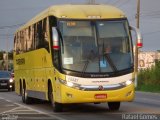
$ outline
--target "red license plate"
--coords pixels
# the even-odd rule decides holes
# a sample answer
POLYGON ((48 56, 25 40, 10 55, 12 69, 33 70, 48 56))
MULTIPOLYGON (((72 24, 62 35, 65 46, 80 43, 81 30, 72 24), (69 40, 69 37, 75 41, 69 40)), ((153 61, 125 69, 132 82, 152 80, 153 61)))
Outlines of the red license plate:
POLYGON ((107 98, 107 94, 95 94, 95 99, 106 99, 107 98))

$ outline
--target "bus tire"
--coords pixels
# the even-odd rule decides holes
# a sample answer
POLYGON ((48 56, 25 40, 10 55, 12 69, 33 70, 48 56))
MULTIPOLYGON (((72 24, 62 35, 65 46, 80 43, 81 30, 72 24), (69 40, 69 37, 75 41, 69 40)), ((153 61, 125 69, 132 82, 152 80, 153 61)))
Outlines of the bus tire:
POLYGON ((109 111, 110 110, 116 111, 119 110, 120 106, 120 102, 108 102, 109 111))
POLYGON ((53 92, 52 85, 50 83, 48 87, 50 88, 48 88, 49 98, 53 108, 54 113, 55 112, 62 112, 63 110, 63 105, 60 103, 58 103, 54 101, 53 92))
POLYGON ((27 104, 31 104, 32 103, 32 99, 29 97, 28 96, 26 91, 26 87, 25 82, 22 89, 22 102, 27 104))
POLYGON ((19 84, 19 93, 21 97, 22 95, 22 83, 20 79, 19 84))

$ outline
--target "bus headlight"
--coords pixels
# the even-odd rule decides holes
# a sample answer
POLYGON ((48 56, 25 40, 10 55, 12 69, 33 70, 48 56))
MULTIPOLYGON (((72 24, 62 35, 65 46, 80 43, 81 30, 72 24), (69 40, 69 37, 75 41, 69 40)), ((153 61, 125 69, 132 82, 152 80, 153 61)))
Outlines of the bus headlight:
POLYGON ((59 78, 59 82, 62 84, 67 86, 70 87, 78 89, 80 89, 80 84, 69 82, 68 82, 65 80, 63 80, 59 78))
POLYGON ((12 83, 13 81, 12 77, 11 79, 10 77, 9 82, 12 83))
POLYGON ((133 81, 132 80, 128 80, 125 82, 126 86, 127 86, 131 84, 132 84, 133 81))
POLYGON ((132 78, 131 80, 128 80, 122 83, 120 83, 120 85, 127 86, 132 84, 133 82, 132 78))
POLYGON ((67 82, 67 86, 72 87, 75 85, 71 82, 67 82))

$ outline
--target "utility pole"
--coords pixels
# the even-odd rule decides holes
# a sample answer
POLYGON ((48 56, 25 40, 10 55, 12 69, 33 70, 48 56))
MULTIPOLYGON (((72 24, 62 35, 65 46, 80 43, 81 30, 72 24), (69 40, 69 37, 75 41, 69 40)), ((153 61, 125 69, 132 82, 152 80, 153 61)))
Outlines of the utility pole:
MULTIPOLYGON (((136 40, 135 53, 135 87, 137 87, 138 81, 138 53, 139 53, 137 44, 138 42, 138 40, 136 40)), ((137 29, 141 28, 140 27, 140 0, 137 0, 137 8, 136 21, 137 22, 136 25, 137 29)))
POLYGON ((136 17, 137 21, 137 27, 139 30, 140 26, 139 23, 140 25, 140 0, 137 0, 137 13, 136 17))
POLYGON ((6 35, 6 68, 8 72, 9 61, 8 56, 8 27, 7 29, 6 32, 7 30, 6 35))

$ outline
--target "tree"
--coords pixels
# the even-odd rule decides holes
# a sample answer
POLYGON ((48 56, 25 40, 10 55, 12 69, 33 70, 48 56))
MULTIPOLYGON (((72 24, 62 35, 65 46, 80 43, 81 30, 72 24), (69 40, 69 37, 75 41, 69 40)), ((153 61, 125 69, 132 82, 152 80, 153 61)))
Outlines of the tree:
MULTIPOLYGON (((13 51, 12 49, 9 53, 8 51, 8 56, 9 60, 13 60, 13 51)), ((0 60, 3 60, 3 54, 6 52, 4 51, 0 51, 0 60)))
POLYGON ((8 56, 9 60, 13 60, 13 50, 11 50, 8 54, 8 56))

